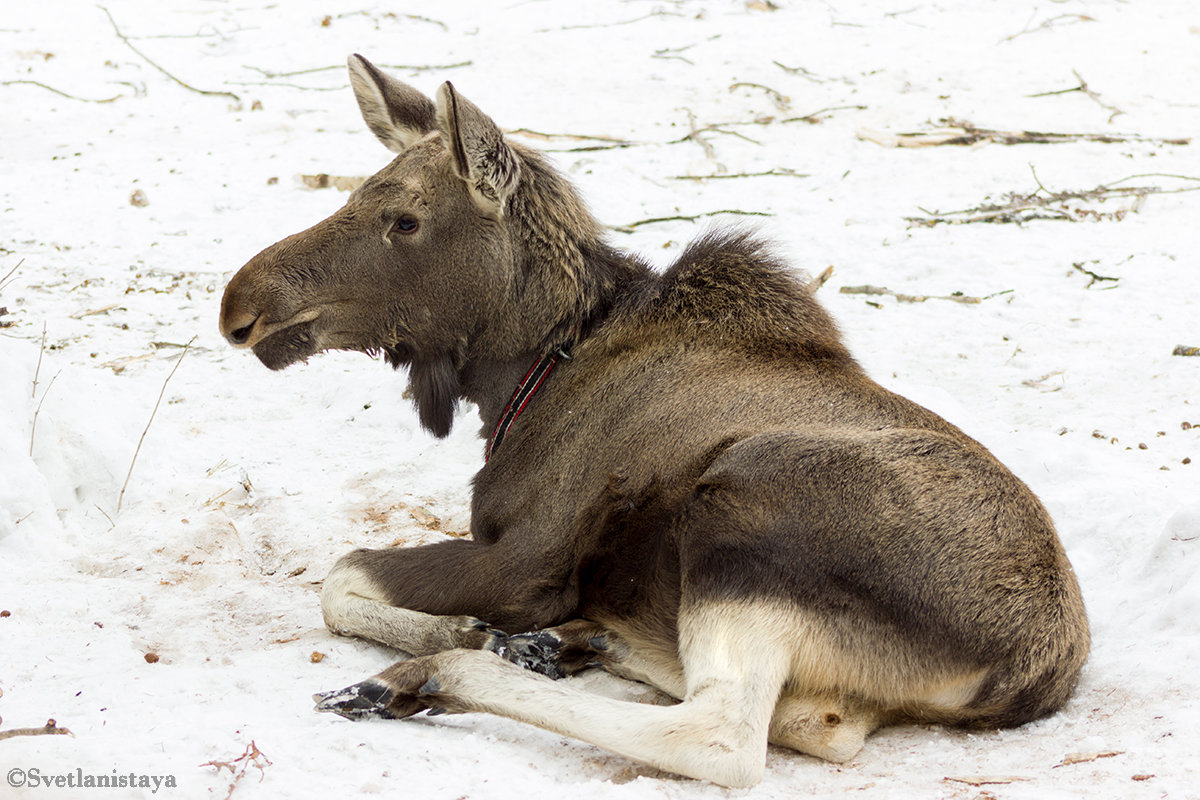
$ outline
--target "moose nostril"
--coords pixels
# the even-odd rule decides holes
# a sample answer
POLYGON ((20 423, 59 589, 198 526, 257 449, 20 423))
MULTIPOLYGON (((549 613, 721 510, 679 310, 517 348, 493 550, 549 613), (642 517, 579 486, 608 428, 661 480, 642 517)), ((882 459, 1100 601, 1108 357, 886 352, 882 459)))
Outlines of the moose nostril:
POLYGON ((249 338, 253 327, 253 323, 250 324, 232 331, 230 334, 231 341, 236 344, 244 344, 249 338))

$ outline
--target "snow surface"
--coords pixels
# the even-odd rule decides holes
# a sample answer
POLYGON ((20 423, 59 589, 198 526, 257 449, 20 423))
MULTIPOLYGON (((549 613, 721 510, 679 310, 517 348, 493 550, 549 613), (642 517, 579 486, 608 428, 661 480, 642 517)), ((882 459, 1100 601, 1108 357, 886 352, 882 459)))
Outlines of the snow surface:
MULTIPOLYGON (((1200 132, 1200 14, 1189 0, 988 2, 737 2, 340 3, 333 0, 111 0, 107 7, 131 45, 194 89, 237 93, 238 99, 185 89, 127 46, 92 1, 6 2, 0 25, 0 277, 0 302, 13 326, 0 331, 0 610, 0 728, 38 726, 51 716, 75 736, 19 737, 0 742, 0 772, 174 775, 174 790, 0 789, 0 797, 226 797, 233 776, 205 762, 234 761, 252 740, 271 763, 247 769, 234 797, 595 798, 827 797, 940 798, 1200 798, 1200 359, 1171 356, 1175 345, 1200 345, 1198 193, 1155 194, 1121 220, 911 228, 904 217, 969 207, 1011 191, 1086 189, 1151 172, 1129 184, 1194 189, 1197 147, 1138 142, 896 149, 857 139, 858 130, 915 131, 944 116, 996 128, 1191 136, 1200 132), (315 588, 336 557, 352 547, 425 542, 468 527, 468 478, 482 461, 471 408, 442 442, 420 432, 400 375, 357 354, 328 354, 278 374, 224 345, 215 328, 220 294, 231 273, 261 248, 332 213, 345 194, 303 187, 300 174, 369 175, 390 158, 363 127, 342 68, 272 78, 264 75, 338 65, 353 51, 383 63, 443 68, 392 70, 429 93, 446 78, 508 128, 629 139, 628 148, 580 138, 543 140, 607 224, 736 208, 774 216, 647 224, 612 239, 666 265, 687 240, 717 220, 756 223, 803 270, 836 269, 820 296, 842 325, 853 351, 877 379, 940 412, 991 448, 1045 500, 1078 573, 1093 624, 1094 651, 1076 695, 1064 712, 1024 728, 985 734, 906 726, 878 732, 850 765, 835 766, 772 747, 763 784, 741 793, 671 776, 522 724, 476 714, 359 725, 312 712, 311 692, 342 687, 382 668, 392 658, 382 646, 330 636, 322 627, 315 588), (976 305, 838 293, 866 283, 909 294, 995 296, 976 305), (164 381, 193 337, 145 437, 119 511, 118 494, 164 381), (802 175, 693 181, 722 169, 728 174, 790 169, 802 175), (754 122, 703 135, 712 151, 685 137, 694 126, 754 122), (1119 753, 1058 767, 1070 754, 1119 753), (835 106, 815 123, 781 121, 835 106), (1010 781, 977 785, 950 779, 990 777, 1010 781), (1074 265, 1117 280, 1094 282, 1074 265)), ((592 689, 629 694, 611 678, 588 676, 592 689)))

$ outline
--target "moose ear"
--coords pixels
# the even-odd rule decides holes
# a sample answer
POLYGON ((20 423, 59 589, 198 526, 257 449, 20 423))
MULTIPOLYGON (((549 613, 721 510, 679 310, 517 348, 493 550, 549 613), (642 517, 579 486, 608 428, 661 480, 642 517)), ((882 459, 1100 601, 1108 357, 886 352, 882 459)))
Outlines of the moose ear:
POLYGON ((435 106, 430 99, 415 89, 387 75, 361 55, 355 54, 348 58, 348 67, 352 86, 363 117, 368 127, 389 150, 398 153, 434 129, 437 121, 435 106))
POLYGON ((502 215, 507 201, 517 187, 520 175, 520 163, 516 154, 505 141, 502 132, 492 120, 468 100, 457 93, 449 81, 440 87, 437 96, 437 123, 445 145, 452 155, 455 171, 467 184, 473 199, 480 208, 497 217, 502 215))

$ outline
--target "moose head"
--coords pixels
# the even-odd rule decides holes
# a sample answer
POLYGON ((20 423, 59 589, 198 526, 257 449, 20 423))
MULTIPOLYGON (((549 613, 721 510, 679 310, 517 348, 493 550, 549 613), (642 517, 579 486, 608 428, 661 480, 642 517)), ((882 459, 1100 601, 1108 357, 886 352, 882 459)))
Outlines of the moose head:
POLYGON ((397 157, 353 192, 344 207, 330 217, 261 251, 234 276, 223 295, 219 330, 234 346, 251 349, 266 366, 277 370, 331 348, 383 355, 394 366, 406 365, 422 425, 439 437, 448 434, 466 373, 479 364, 509 362, 576 338, 603 304, 604 269, 585 268, 585 262, 608 261, 598 225, 571 188, 536 152, 507 141, 500 128, 448 82, 439 87, 435 101, 382 72, 360 55, 352 55, 348 64, 354 92, 368 128, 397 157))

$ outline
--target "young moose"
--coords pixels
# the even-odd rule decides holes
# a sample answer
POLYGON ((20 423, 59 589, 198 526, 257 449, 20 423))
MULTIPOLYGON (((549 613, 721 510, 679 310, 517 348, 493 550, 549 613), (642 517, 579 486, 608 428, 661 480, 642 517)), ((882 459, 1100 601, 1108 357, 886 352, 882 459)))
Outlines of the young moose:
POLYGON ((346 690, 317 695, 318 707, 351 718, 402 718, 424 710, 499 714, 568 735, 663 769, 729 786, 749 786, 762 778, 768 742, 834 761, 849 760, 877 726, 911 720, 975 727, 1015 726, 1056 711, 1071 695, 1090 645, 1078 584, 1046 512, 1030 490, 979 444, 937 415, 874 384, 846 351, 831 319, 787 268, 744 233, 706 235, 662 275, 610 245, 574 190, 538 153, 506 139, 495 123, 446 82, 433 101, 354 55, 348 67, 367 127, 398 157, 357 189, 334 216, 263 251, 238 272, 225 291, 219 327, 228 340, 277 370, 330 348, 383 354, 393 366, 407 365, 421 424, 438 437, 448 434, 460 398, 478 405, 488 458, 474 480, 470 540, 351 553, 335 563, 320 598, 329 629, 382 642, 411 657, 346 690), (551 679, 597 664, 679 698, 670 707, 617 701, 551 679))

